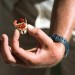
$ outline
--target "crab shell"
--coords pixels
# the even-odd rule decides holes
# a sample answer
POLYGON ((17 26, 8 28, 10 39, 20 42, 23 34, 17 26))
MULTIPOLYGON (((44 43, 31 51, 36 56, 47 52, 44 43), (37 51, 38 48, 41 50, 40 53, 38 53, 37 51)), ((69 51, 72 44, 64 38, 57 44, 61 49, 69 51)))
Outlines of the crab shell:
POLYGON ((17 23, 17 20, 15 20, 13 24, 14 24, 15 27, 19 30, 21 34, 26 34, 27 32, 27 21, 26 23, 24 22, 17 23))

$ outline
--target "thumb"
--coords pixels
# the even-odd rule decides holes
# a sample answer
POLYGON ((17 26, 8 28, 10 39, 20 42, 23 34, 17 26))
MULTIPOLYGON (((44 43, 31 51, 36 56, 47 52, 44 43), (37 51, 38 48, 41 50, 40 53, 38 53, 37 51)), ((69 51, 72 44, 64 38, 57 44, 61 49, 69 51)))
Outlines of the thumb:
POLYGON ((40 43, 49 44, 49 39, 51 43, 52 42, 54 42, 50 39, 51 38, 47 36, 42 30, 31 25, 28 25, 28 33, 33 37, 37 39, 40 43))

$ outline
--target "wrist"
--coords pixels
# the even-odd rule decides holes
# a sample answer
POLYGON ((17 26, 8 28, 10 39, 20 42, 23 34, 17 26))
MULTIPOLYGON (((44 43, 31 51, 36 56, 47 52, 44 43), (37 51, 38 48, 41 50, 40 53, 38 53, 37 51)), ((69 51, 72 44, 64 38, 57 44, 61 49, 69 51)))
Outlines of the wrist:
POLYGON ((69 51, 69 44, 66 39, 62 37, 57 35, 58 34, 54 34, 50 36, 53 41, 59 43, 61 43, 61 47, 64 46, 65 48, 65 57, 68 55, 69 51), (63 45, 62 46, 62 44, 63 44, 63 45))

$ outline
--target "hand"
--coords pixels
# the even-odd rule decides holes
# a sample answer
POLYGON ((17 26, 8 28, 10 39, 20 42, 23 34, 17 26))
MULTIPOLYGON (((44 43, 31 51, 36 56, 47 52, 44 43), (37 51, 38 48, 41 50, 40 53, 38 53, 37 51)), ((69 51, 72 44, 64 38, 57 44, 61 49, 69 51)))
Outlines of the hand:
POLYGON ((3 44, 2 49, 3 47, 2 54, 3 56, 5 61, 10 64, 14 64, 22 67, 31 68, 40 68, 47 67, 51 67, 55 65, 61 61, 64 56, 65 49, 62 43, 57 43, 53 42, 53 40, 49 37, 41 30, 30 25, 28 25, 28 33, 37 40, 38 40, 39 44, 38 46, 29 50, 26 50, 20 47, 19 40, 20 34, 18 30, 15 30, 12 41, 12 43, 11 47, 9 46, 8 41, 8 36, 5 34, 2 35, 3 39, 3 44))

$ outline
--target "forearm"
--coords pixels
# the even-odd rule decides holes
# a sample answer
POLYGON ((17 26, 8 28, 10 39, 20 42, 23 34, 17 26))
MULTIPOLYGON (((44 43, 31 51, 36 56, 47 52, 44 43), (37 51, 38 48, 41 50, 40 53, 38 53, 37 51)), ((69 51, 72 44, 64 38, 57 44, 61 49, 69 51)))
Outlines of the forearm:
POLYGON ((50 31, 50 35, 55 34, 57 34, 67 39, 67 41, 69 41, 72 31, 74 27, 75 21, 74 23, 75 17, 75 0, 55 0, 53 9, 52 13, 51 24, 50 31))

